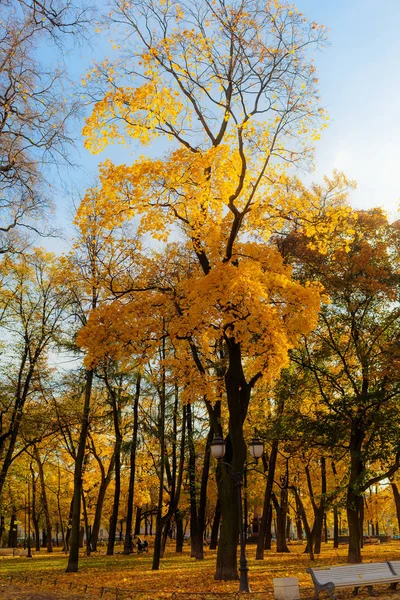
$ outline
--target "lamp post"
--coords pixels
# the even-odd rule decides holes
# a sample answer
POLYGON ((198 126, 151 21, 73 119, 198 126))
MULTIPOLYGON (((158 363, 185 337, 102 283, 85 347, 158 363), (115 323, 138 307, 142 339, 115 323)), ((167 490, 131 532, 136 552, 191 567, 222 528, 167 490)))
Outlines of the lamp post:
MULTIPOLYGON (((237 491, 239 514, 240 555, 239 571, 240 575, 239 592, 244 592, 248 593, 251 591, 249 586, 248 575, 248 565, 246 555, 246 537, 245 524, 243 518, 243 504, 242 493, 243 483, 246 473, 247 462, 242 471, 236 471, 233 466, 229 463, 222 461, 225 454, 226 444, 222 437, 216 436, 210 446, 211 454, 218 460, 219 464, 223 464, 230 468, 233 476, 237 491)), ((256 461, 262 456, 264 448, 262 440, 253 437, 249 445, 249 450, 251 455, 256 461)))
POLYGON ((31 531, 30 527, 31 519, 30 492, 30 486, 29 475, 28 477, 28 536, 27 547, 28 551, 27 553, 27 557, 32 558, 31 545, 31 531))

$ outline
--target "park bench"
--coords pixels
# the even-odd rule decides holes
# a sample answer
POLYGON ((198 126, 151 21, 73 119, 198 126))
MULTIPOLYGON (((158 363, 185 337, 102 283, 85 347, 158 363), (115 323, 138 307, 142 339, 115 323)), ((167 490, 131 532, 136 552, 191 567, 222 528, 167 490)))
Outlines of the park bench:
POLYGON ((397 572, 388 562, 376 563, 370 563, 350 565, 326 568, 308 568, 306 571, 311 575, 314 585, 315 594, 313 599, 317 600, 321 591, 326 591, 332 600, 336 600, 335 590, 341 588, 354 588, 354 594, 357 594, 359 587, 367 587, 371 595, 374 595, 373 588, 373 584, 391 584, 391 588, 395 588, 400 579, 400 565, 400 561, 393 561, 399 568, 397 572))
POLYGON ((0 556, 15 556, 16 550, 16 548, 0 548, 0 556))

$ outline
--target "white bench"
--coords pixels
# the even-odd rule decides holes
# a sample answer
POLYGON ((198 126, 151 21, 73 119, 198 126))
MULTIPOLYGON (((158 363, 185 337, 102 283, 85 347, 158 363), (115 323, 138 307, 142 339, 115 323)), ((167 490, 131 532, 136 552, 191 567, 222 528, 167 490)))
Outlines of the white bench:
MULTIPOLYGON (((354 594, 357 594, 359 587, 367 587, 371 595, 374 595, 373 588, 373 584, 391 584, 391 588, 395 588, 400 579, 394 567, 391 567, 389 563, 384 562, 382 563, 370 563, 350 565, 326 568, 308 568, 306 571, 311 575, 314 585, 315 592, 314 599, 317 600, 321 591, 326 591, 332 600, 336 600, 335 590, 341 588, 354 588, 354 594)), ((400 573, 400 561, 393 561, 399 568, 398 572, 400 573)))

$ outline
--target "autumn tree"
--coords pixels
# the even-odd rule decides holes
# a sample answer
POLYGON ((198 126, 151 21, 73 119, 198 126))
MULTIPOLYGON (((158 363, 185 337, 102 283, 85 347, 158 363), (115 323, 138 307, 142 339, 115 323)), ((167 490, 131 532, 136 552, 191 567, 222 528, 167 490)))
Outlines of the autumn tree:
POLYGON ((16 446, 25 412, 25 407, 30 397, 35 393, 41 395, 42 386, 46 364, 47 353, 56 342, 63 329, 66 307, 69 301, 68 294, 58 286, 57 266, 54 262, 54 255, 47 253, 42 249, 38 249, 12 262, 9 268, 8 292, 10 297, 2 323, 2 328, 8 338, 13 357, 12 365, 7 370, 8 385, 6 394, 1 397, 1 421, 0 444, 1 457, 0 478, 0 495, 3 489, 8 470, 15 457, 16 446))
POLYGON ((313 375, 317 386, 319 403, 315 413, 315 439, 322 441, 320 423, 324 423, 323 436, 330 432, 330 445, 346 448, 348 469, 346 509, 350 536, 348 562, 361 562, 363 495, 370 486, 394 474, 400 465, 400 441, 395 424, 399 406, 398 347, 397 340, 399 319, 398 262, 399 230, 397 222, 391 225, 380 208, 369 211, 358 211, 356 232, 350 237, 348 253, 337 249, 323 255, 310 249, 303 237, 294 235, 286 244, 287 259, 292 260, 302 277, 317 279, 323 283, 329 302, 324 303, 317 329, 305 338, 303 347, 291 353, 297 364, 313 375))
POLYGON ((18 235, 24 231, 33 231, 42 234, 51 232, 44 224, 51 208, 50 191, 50 172, 53 166, 66 162, 72 142, 68 129, 69 118, 77 111, 78 103, 66 90, 67 77, 64 69, 57 66, 45 64, 38 59, 40 44, 52 43, 56 56, 69 38, 81 32, 89 16, 88 9, 82 4, 61 0, 4 0, 0 6, 0 254, 18 247, 18 235))
MULTIPOLYGON (((272 232, 284 233, 291 222, 323 248, 330 234, 348 214, 342 203, 346 180, 338 175, 324 187, 308 190, 295 178, 288 178, 285 165, 297 165, 309 160, 325 114, 317 96, 317 79, 310 52, 324 44, 325 28, 305 19, 296 9, 276 2, 236 1, 229 6, 221 1, 198 0, 194 3, 170 1, 155 3, 144 0, 137 2, 115 2, 110 21, 127 32, 123 44, 126 52, 116 66, 104 61, 87 74, 88 93, 96 102, 84 129, 87 147, 94 152, 102 151, 110 141, 126 142, 135 137, 143 146, 164 138, 170 149, 159 158, 141 157, 131 165, 115 165, 107 160, 100 168, 100 188, 96 208, 102 226, 109 227, 135 217, 139 233, 166 242, 172 233, 176 234, 181 256, 190 256, 191 266, 171 284, 168 272, 154 266, 130 285, 125 292, 162 291, 175 311, 175 338, 189 349, 193 366, 189 368, 196 382, 196 394, 204 398, 214 433, 222 433, 213 406, 222 393, 228 407, 229 422, 224 432, 227 442, 226 465, 220 464, 219 491, 223 517, 216 572, 216 579, 237 579, 238 503, 232 471, 242 474, 247 452, 243 430, 253 388, 262 377, 272 380, 287 362, 287 350, 314 325, 320 299, 317 288, 295 282, 275 247, 269 243, 272 232)), ((92 208, 90 191, 77 216, 84 232, 92 208)), ((121 321, 121 312, 129 310, 116 305, 114 315, 121 321)), ((163 250, 152 262, 166 263, 163 250)), ((112 311, 108 309, 107 318, 113 320, 112 311)), ((171 245, 169 260, 176 251, 171 245)), ((91 346, 90 335, 84 343, 91 346)))

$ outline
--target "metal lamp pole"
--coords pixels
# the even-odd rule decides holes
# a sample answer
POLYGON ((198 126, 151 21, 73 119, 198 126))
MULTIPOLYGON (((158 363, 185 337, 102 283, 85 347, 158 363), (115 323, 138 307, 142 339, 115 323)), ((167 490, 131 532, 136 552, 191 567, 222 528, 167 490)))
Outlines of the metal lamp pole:
MULTIPOLYGON (((233 466, 229 463, 222 461, 225 452, 226 442, 220 437, 215 437, 210 446, 212 455, 218 460, 219 464, 223 464, 230 468, 233 474, 238 496, 237 497, 238 501, 240 549, 239 574, 240 572, 239 592, 251 593, 248 577, 248 564, 246 554, 246 532, 245 530, 246 524, 243 519, 243 502, 242 493, 243 483, 246 473, 246 462, 243 471, 235 471, 233 466)), ((249 445, 251 455, 258 461, 263 452, 263 442, 258 439, 253 439, 249 445)))
POLYGON ((251 592, 248 579, 248 564, 246 554, 246 538, 245 525, 243 519, 243 500, 242 496, 243 480, 243 473, 238 473, 239 477, 237 482, 239 513, 239 521, 240 543, 240 558, 239 567, 240 577, 239 592, 244 592, 249 593, 251 592))
POLYGON ((31 515, 30 494, 30 485, 29 476, 28 478, 28 550, 27 557, 32 558, 31 545, 31 531, 30 527, 31 521, 31 515))

